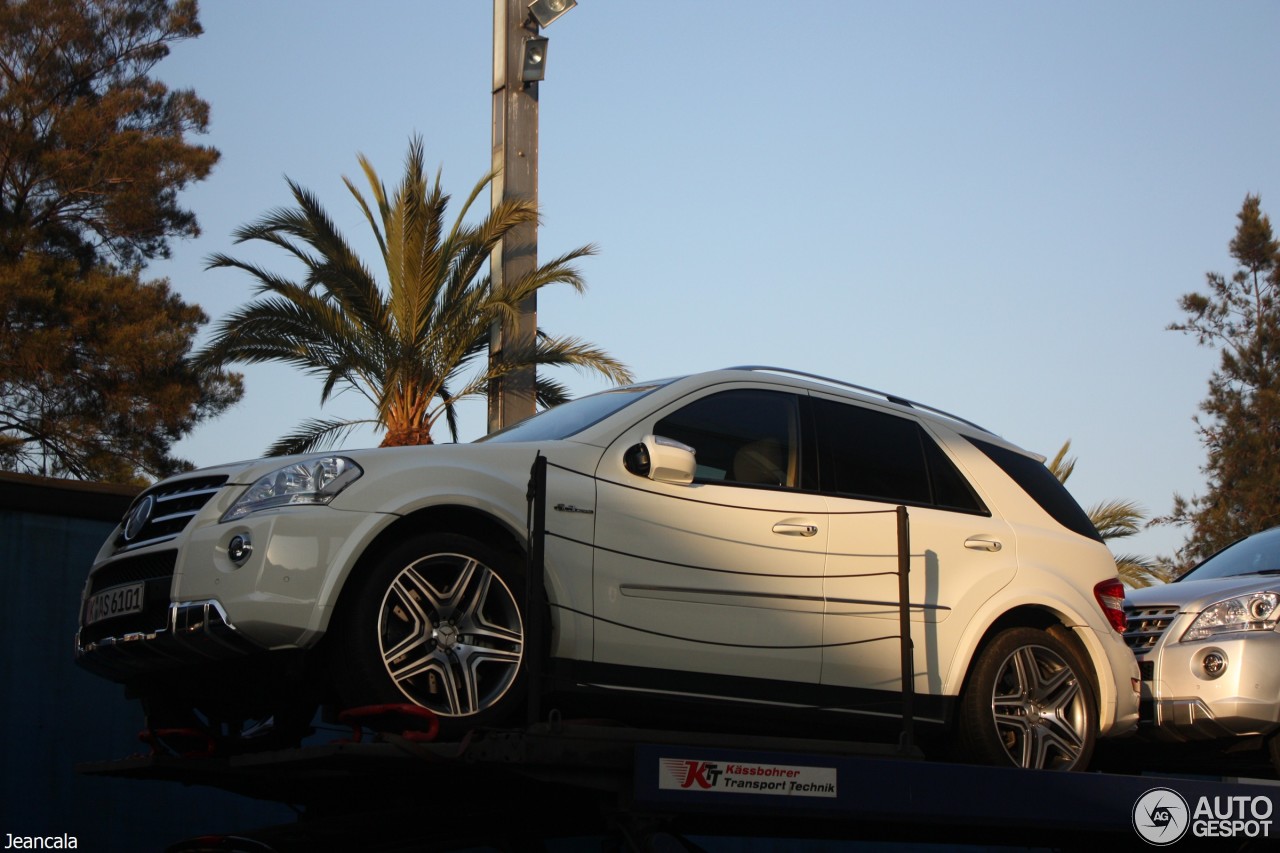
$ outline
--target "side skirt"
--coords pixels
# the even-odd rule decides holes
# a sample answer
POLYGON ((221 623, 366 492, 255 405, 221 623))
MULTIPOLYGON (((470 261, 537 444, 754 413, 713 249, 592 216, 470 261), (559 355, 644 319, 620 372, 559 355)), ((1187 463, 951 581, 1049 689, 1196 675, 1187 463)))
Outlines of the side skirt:
MULTIPOLYGON (((614 705, 647 713, 689 713, 689 705, 700 706, 713 713, 696 715, 708 726, 729 721, 719 714, 734 712, 737 717, 758 723, 777 717, 821 722, 838 729, 859 728, 892 729, 901 728, 903 708, 901 694, 895 692, 671 670, 663 670, 554 658, 547 662, 546 694, 563 698, 571 703, 576 699, 586 700, 592 705, 614 705)), ((913 707, 916 724, 935 729, 950 727, 957 701, 957 697, 915 694, 913 707)))

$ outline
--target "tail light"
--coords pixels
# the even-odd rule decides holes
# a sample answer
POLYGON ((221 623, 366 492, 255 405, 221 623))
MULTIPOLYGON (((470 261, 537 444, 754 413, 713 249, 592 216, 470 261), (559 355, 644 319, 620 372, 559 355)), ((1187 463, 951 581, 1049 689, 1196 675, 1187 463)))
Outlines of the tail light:
POLYGON ((1094 588, 1094 595, 1108 621, 1115 630, 1122 634, 1126 631, 1127 624, 1123 608, 1124 597, 1124 586, 1116 577, 1099 583, 1094 588))

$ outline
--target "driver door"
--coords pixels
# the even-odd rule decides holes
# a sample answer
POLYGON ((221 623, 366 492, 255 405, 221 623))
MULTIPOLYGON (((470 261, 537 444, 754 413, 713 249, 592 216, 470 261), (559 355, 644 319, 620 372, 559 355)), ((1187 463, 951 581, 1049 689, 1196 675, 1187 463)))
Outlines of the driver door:
MULTIPOLYGON (((671 670, 737 679, 816 682, 820 674, 824 610, 823 579, 827 538, 826 503, 820 495, 801 492, 800 396, 750 387, 716 391, 672 406, 636 425, 608 448, 598 473, 597 516, 594 562, 595 662, 625 667, 641 683, 651 678, 654 690, 669 686, 671 670), (691 484, 661 482, 626 471, 624 454, 648 434, 678 441, 696 450, 697 471, 691 484)), ((698 678, 682 682, 712 692, 709 680, 698 678)), ((736 683, 747 695, 751 691, 744 681, 736 683)))

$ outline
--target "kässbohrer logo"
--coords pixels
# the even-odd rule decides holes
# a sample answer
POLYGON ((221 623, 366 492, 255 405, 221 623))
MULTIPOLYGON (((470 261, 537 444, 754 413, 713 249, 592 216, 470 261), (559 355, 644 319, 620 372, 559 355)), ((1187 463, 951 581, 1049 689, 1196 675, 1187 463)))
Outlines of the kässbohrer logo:
POLYGON ((753 761, 711 761, 695 759, 663 757, 659 761, 659 789, 700 792, 834 798, 838 796, 838 775, 836 767, 761 763, 753 761))
POLYGON ((1140 796, 1133 807, 1132 820, 1134 828, 1145 841, 1156 846, 1164 846, 1175 843, 1185 835, 1190 823, 1190 814, 1186 800, 1178 793, 1172 789, 1160 787, 1151 789, 1140 796))

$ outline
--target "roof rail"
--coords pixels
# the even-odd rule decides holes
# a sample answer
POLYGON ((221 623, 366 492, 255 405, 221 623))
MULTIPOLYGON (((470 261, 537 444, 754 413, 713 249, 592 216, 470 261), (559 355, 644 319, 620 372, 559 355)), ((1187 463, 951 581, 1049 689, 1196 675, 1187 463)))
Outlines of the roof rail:
POLYGON ((931 413, 965 425, 990 435, 996 435, 992 431, 964 418, 934 407, 923 404, 892 394, 867 387, 820 375, 792 369, 765 365, 739 365, 724 369, 769 372, 805 378, 871 395, 877 396, 891 403, 931 413))

